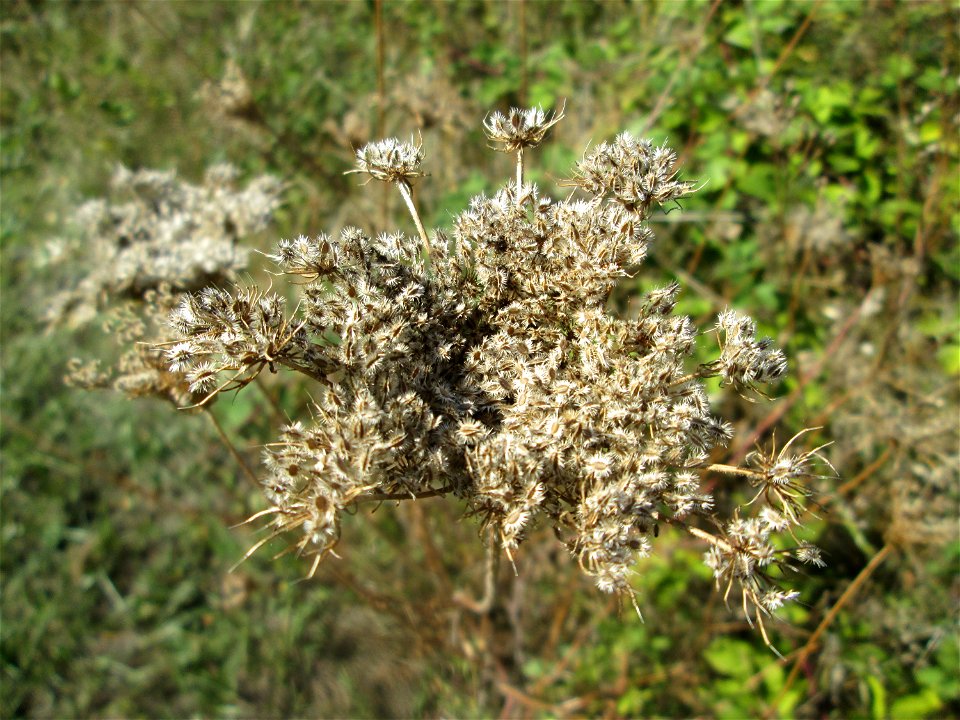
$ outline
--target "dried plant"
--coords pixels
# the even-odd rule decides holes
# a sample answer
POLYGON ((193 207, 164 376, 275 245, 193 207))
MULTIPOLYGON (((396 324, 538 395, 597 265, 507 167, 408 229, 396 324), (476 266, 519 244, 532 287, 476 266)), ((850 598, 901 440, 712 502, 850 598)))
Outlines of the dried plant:
POLYGON ((280 203, 281 183, 268 175, 257 178, 240 191, 234 187, 238 172, 232 165, 222 164, 208 168, 202 186, 178 179, 173 171, 142 170, 134 172, 120 166, 113 175, 111 197, 88 202, 79 208, 74 219, 81 230, 75 246, 64 252, 84 272, 80 281, 53 298, 47 309, 49 322, 82 324, 106 309, 106 331, 131 346, 110 370, 101 370, 98 364, 71 360, 67 381, 86 388, 110 387, 133 397, 158 396, 183 406, 198 402, 205 397, 195 387, 197 379, 170 367, 166 355, 156 345, 138 341, 164 339, 169 330, 166 320, 185 292, 199 289, 210 283, 236 283, 239 271, 247 266, 249 251, 239 241, 263 229, 280 203))
POLYGON ((398 187, 420 236, 413 241, 400 232, 372 237, 358 229, 281 241, 272 259, 298 283, 302 300, 288 313, 280 296, 253 288, 209 289, 184 297, 171 317, 175 341, 163 346, 170 371, 185 375, 204 401, 245 385, 265 368, 294 370, 315 381, 313 419, 290 423, 265 453, 263 487, 272 506, 253 517, 274 516, 274 531, 249 552, 279 533, 300 530, 299 551, 316 556, 310 574, 339 541, 342 513, 364 501, 402 501, 447 494, 460 497, 511 559, 534 522, 548 524, 601 590, 635 597, 629 579, 636 560, 648 554, 661 524, 681 527, 708 544, 706 559, 727 596, 736 586, 746 615, 767 636, 762 619, 797 594, 780 588, 780 570, 792 561, 820 564, 815 548, 791 539, 807 496, 803 485, 818 451, 756 452, 744 468, 709 464, 707 453, 731 439, 732 427, 711 414, 702 379, 715 376, 739 392, 754 394, 760 385, 778 381, 786 371, 785 356, 767 339, 758 339, 753 321, 729 309, 720 314, 715 329, 720 345, 716 361, 689 368, 698 333, 688 317, 674 314, 678 283, 647 292, 636 320, 614 318, 604 310, 614 286, 642 263, 653 236, 646 222, 653 209, 691 193, 692 183, 677 180, 674 152, 626 134, 596 147, 576 165, 568 184, 577 189, 566 201, 553 201, 524 180, 525 152, 537 146, 563 115, 533 108, 489 115, 483 125, 491 142, 516 156, 516 177, 492 197, 479 196, 455 218, 451 232, 426 232, 414 202, 412 185, 424 175, 422 146, 389 138, 358 150, 356 171, 398 187), (702 476, 712 472, 740 475, 759 488, 757 517, 717 519, 702 476))

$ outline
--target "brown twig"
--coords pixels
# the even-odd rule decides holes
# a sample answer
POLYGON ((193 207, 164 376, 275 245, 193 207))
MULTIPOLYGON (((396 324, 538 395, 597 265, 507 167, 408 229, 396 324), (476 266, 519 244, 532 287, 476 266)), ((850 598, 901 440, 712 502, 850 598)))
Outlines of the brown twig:
POLYGON ((430 572, 430 577, 439 584, 441 596, 450 596, 453 583, 449 573, 443 561, 442 555, 434 539, 434 533, 430 530, 423 506, 418 503, 408 503, 404 506, 411 517, 415 539, 423 549, 425 561, 430 572))
POLYGON ((521 107, 525 107, 527 103, 528 93, 528 56, 527 33, 526 10, 526 0, 519 0, 518 4, 519 24, 519 34, 520 82, 519 95, 518 99, 521 107))
POLYGON ((438 489, 433 489, 417 493, 406 492, 392 493, 375 493, 367 494, 357 498, 355 502, 374 502, 414 500, 446 495, 454 490, 453 485, 448 485, 438 489))
POLYGON ((826 365, 828 360, 835 356, 838 349, 858 322, 867 304, 872 301, 874 293, 873 288, 864 298, 860 305, 847 319, 824 350, 818 362, 801 376, 795 389, 758 425, 750 436, 739 446, 730 459, 730 464, 735 465, 739 464, 759 439, 772 427, 801 399, 803 392, 807 385, 818 377, 826 365))
POLYGON ((822 0, 816 0, 801 25, 781 52, 769 74, 760 79, 748 96, 747 101, 737 107, 730 115, 730 119, 736 118, 750 106, 754 97, 761 91, 768 86, 771 79, 775 76, 782 66, 793 52, 800 40, 809 28, 822 0))
POLYGON ((218 436, 247 476, 255 485, 259 485, 259 481, 257 477, 230 439, 220 422, 210 407, 204 406, 204 414, 209 418, 217 432, 218 436))
MULTIPOLYGON (((377 138, 384 138, 386 133, 385 111, 386 101, 384 68, 385 64, 385 45, 383 21, 383 0, 375 0, 374 7, 374 17, 376 40, 377 105, 377 138)), ((380 221, 381 227, 386 227, 388 223, 389 191, 385 185, 381 191, 380 221)))
POLYGON ((851 600, 860 588, 887 557, 894 551, 893 544, 887 543, 858 574, 824 618, 798 653, 792 669, 778 696, 766 714, 768 716, 775 712, 774 708, 780 703, 795 681, 799 673, 801 666, 812 653, 816 647, 819 639, 830 625, 834 622, 842 608, 851 600))
POLYGON ((488 541, 485 548, 484 595, 478 600, 471 598, 463 591, 459 591, 453 595, 454 602, 478 615, 485 615, 489 613, 493 606, 496 596, 496 579, 499 567, 500 552, 496 540, 496 531, 491 527, 488 541))
POLYGON ((703 19, 693 49, 679 61, 677 65, 651 111, 644 122, 642 133, 647 132, 654 124, 668 104, 673 87, 680 76, 685 73, 705 45, 703 39, 706 29, 717 10, 721 6, 722 0, 714 0, 703 19))
POLYGON ((258 390, 268 403, 271 409, 272 415, 275 422, 280 425, 286 424, 289 420, 285 413, 272 393, 270 393, 264 384, 261 376, 257 375, 253 381, 258 390))
POLYGON ((880 456, 853 478, 842 485, 837 489, 836 494, 840 496, 846 495, 861 484, 871 476, 881 467, 886 463, 893 449, 892 441, 880 456))

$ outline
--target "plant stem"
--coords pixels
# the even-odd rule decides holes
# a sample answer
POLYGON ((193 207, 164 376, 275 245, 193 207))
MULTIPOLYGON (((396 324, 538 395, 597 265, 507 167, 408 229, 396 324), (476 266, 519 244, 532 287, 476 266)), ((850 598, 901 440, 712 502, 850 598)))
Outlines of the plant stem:
MULTIPOLYGON (((385 138, 385 111, 386 97, 385 93, 384 64, 385 46, 383 22, 383 0, 375 0, 374 7, 374 18, 376 38, 377 105, 377 137, 385 138)), ((380 221, 381 227, 386 227, 388 218, 388 188, 384 186, 381 193, 380 221)))
POLYGON ((376 40, 377 99, 377 129, 378 137, 385 137, 385 105, 384 56, 383 5, 382 0, 375 0, 374 7, 374 13, 376 40))
POLYGON ((669 387, 675 387, 696 379, 703 377, 699 372, 690 373, 679 378, 671 382, 670 383, 669 387))
POLYGON ((712 464, 705 467, 706 470, 726 474, 739 475, 757 478, 763 477, 762 473, 746 468, 736 466, 721 464, 712 464))
POLYGON ((218 419, 213 412, 211 408, 204 406, 204 413, 211 421, 215 428, 221 440, 230 452, 245 473, 255 484, 260 484, 255 474, 251 469, 230 439, 218 419))
POLYGON ((519 148, 517 151, 516 176, 516 200, 519 204, 523 186, 523 148, 519 148))
POLYGON ((846 589, 812 634, 805 645, 798 653, 792 669, 777 698, 771 707, 777 707, 795 681, 802 665, 816 647, 820 637, 836 618, 841 610, 856 594, 860 588, 887 557, 894 551, 894 547, 888 543, 873 557, 846 589))
POLYGON ((519 18, 519 51, 521 68, 521 72, 519 98, 521 106, 525 106, 527 102, 528 92, 528 54, 527 31, 526 6, 526 0, 519 0, 518 6, 519 18))
POLYGON ((695 527, 690 526, 685 528, 691 534, 713 545, 728 551, 732 550, 731 546, 725 541, 695 527))
POLYGON ((254 379, 254 383, 262 395, 266 400, 270 407, 275 421, 279 424, 284 424, 289 421, 276 399, 269 391, 263 383, 262 376, 258 374, 254 379))
POLYGON ((314 370, 305 366, 299 364, 295 361, 291 359, 279 358, 275 362, 307 376, 327 386, 330 386, 330 382, 326 377, 321 375, 314 370))
POLYGON ((403 492, 397 493, 373 493, 356 498, 356 502, 364 502, 375 501, 379 502, 395 500, 414 500, 446 495, 454 489, 452 485, 448 485, 438 489, 429 490, 418 493, 403 492))
POLYGON ((398 187, 417 228, 423 244, 424 255, 429 260, 431 253, 428 237, 412 199, 411 186, 406 182, 402 181, 397 183, 398 187))
POLYGON ((495 540, 496 534, 491 528, 490 538, 485 550, 484 595, 478 600, 471 598, 463 591, 455 593, 453 600, 477 615, 484 615, 489 613, 496 598, 496 578, 499 565, 499 553, 495 540))

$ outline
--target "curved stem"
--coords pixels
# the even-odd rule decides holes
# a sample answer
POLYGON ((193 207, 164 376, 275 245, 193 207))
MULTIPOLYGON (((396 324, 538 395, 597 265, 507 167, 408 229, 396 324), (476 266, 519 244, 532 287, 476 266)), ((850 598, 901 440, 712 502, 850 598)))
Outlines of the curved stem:
POLYGON ((841 610, 855 595, 860 588, 887 557, 894 551, 894 547, 888 543, 880 550, 860 572, 843 593, 815 630, 797 656, 792 669, 778 697, 771 707, 777 707, 782 699, 790 689, 798 676, 801 666, 817 646, 820 637, 836 618, 841 610))
POLYGON ((484 594, 479 600, 471 598, 463 590, 455 593, 453 599, 456 603, 479 615, 484 615, 490 612, 496 598, 496 579, 499 566, 499 554, 496 541, 496 533, 491 526, 490 537, 485 549, 484 594))
POLYGON ((275 422, 279 424, 285 424, 288 420, 285 415, 276 398, 268 390, 263 381, 262 377, 259 373, 254 379, 254 383, 269 405, 275 422))

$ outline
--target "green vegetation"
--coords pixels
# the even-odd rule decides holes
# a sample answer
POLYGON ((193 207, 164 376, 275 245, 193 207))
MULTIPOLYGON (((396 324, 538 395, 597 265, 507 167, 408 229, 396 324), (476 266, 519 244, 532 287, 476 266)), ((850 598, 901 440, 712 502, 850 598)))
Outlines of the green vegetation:
MULTIPOLYGON (((957 10, 952 2, 447 2, 382 3, 383 91, 378 91, 378 3, 73 3, 10 1, 0 4, 0 144, 2 557, 0 716, 449 717, 944 717, 960 715, 958 476, 960 212, 957 10), (637 566, 634 584, 646 623, 595 589, 546 534, 534 533, 517 554, 518 578, 502 563, 497 604, 484 616, 465 612, 451 598, 482 595, 483 553, 475 529, 453 501, 429 499, 344 520, 345 543, 307 582, 308 563, 276 540, 229 573, 259 536, 253 526, 231 529, 265 504, 204 415, 179 413, 166 404, 68 388, 61 381, 71 357, 116 357, 119 345, 94 325, 47 325, 49 299, 83 270, 56 253, 80 202, 104 195, 115 166, 169 168, 196 182, 211 164, 230 160, 246 178, 269 173, 286 181, 285 202, 272 229, 249 240, 265 252, 278 240, 356 224, 369 230, 412 229, 399 198, 357 186, 352 149, 381 136, 422 133, 428 176, 416 188, 426 224, 442 227, 471 196, 510 175, 510 159, 485 150, 479 122, 491 108, 566 101, 566 119, 538 152, 532 179, 551 192, 586 149, 624 129, 679 149, 682 177, 703 185, 682 208, 655 218, 657 240, 643 273, 620 289, 615 309, 628 313, 639 291, 679 277, 685 288, 678 307, 703 327, 726 305, 747 312, 785 349, 791 368, 775 402, 753 404, 718 390, 714 400, 737 430, 725 461, 808 426, 841 476, 817 486, 821 507, 803 537, 824 548, 827 568, 790 580, 805 601, 768 625, 781 662, 715 590, 700 547, 665 529, 654 555, 637 566), (239 105, 223 99, 232 71, 250 90, 239 105)), ((276 425, 266 396, 252 391, 215 405, 215 417, 253 467, 276 425)), ((309 387, 267 379, 291 418, 307 413, 309 387)), ((713 493, 730 508, 744 501, 718 475, 713 493)))

